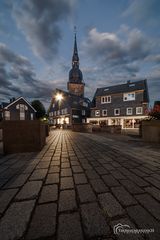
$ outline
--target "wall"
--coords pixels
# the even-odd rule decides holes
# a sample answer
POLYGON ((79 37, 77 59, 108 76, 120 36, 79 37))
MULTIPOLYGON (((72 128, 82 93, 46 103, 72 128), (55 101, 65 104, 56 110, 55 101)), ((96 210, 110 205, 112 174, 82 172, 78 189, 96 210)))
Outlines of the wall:
POLYGON ((76 123, 78 124, 72 124, 72 130, 78 132, 92 132, 92 124, 84 123, 85 124, 80 124, 76 123))
POLYGON ((147 142, 151 142, 160 143, 160 120, 152 120, 148 121, 142 121, 142 137, 143 141, 147 142))
POLYGON ((3 121, 2 124, 3 131, 3 135, 4 153, 6 154, 10 153, 25 152, 32 152, 41 150, 42 148, 45 144, 46 135, 46 131, 45 124, 44 124, 37 120, 29 121, 15 121, 9 120, 11 121, 3 121))

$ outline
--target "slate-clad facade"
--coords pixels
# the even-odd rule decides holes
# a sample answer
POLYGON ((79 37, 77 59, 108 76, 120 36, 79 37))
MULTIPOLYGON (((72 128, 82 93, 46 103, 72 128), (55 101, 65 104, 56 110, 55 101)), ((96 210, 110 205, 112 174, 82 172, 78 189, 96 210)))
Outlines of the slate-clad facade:
POLYGON ((148 107, 149 99, 148 89, 147 84, 147 80, 143 80, 139 81, 133 82, 128 81, 127 83, 103 88, 97 88, 97 89, 92 102, 91 117, 87 119, 87 122, 103 125, 120 125, 124 128, 138 128, 140 120, 146 117, 148 107))
POLYGON ((21 97, 20 97, 16 99, 12 98, 9 103, 2 103, 0 106, 0 120, 35 120, 36 118, 36 111, 25 98, 21 97))

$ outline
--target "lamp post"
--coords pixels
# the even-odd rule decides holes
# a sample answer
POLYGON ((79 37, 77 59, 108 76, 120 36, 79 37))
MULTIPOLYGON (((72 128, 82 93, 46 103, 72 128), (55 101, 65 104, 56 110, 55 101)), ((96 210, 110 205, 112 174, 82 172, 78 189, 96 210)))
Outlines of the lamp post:
MULTIPOLYGON (((55 96, 55 98, 58 103, 58 108, 60 114, 60 108, 61 102, 63 99, 63 95, 61 93, 57 93, 55 96)), ((60 123, 61 125, 61 120, 60 123)))

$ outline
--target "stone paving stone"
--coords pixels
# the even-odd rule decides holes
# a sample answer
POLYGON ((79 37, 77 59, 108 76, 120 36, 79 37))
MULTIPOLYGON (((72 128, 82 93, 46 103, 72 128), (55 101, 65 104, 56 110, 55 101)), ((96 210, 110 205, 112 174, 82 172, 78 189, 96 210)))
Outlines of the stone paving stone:
POLYGON ((160 220, 160 203, 158 202, 149 195, 147 194, 143 194, 135 196, 136 198, 140 203, 142 205, 156 218, 159 220, 160 220))
POLYGON ((64 168, 66 169, 61 169, 61 177, 73 176, 72 175, 72 173, 71 168, 64 168))
POLYGON ((103 167, 109 171, 116 169, 110 164, 108 163, 106 164, 107 163, 103 164, 103 167))
POLYGON ((70 168, 70 163, 69 162, 65 162, 61 164, 61 168, 70 168))
POLYGON ((49 169, 49 173, 59 173, 60 171, 60 167, 58 166, 51 166, 49 169))
POLYGON ((110 217, 114 217, 116 216, 125 214, 125 211, 119 203, 114 197, 111 193, 106 193, 102 194, 99 194, 98 197, 100 203, 102 207, 104 212, 110 217))
POLYGON ((21 190, 16 196, 16 200, 32 199, 37 198, 38 195, 40 191, 42 185, 42 181, 30 181, 28 182, 23 186, 21 190))
POLYGON ((23 171, 23 173, 32 173, 36 166, 36 164, 31 164, 27 165, 27 166, 23 171))
POLYGON ((127 177, 138 185, 138 186, 143 187, 150 185, 147 183, 149 182, 147 182, 140 177, 139 177, 132 173, 129 173, 131 174, 127 177))
POLYGON ((160 189, 160 181, 152 177, 145 177, 146 182, 147 181, 156 187, 160 189))
POLYGON ((62 214, 59 216, 58 231, 58 240, 84 240, 83 235, 81 227, 79 214, 76 212, 77 213, 66 214, 62 214))
POLYGON ((111 163, 114 168, 120 168, 122 166, 120 164, 114 161, 114 162, 111 163))
POLYGON ((131 219, 135 220, 134 221, 137 225, 139 229, 154 229, 154 233, 151 233, 147 234, 147 238, 152 239, 150 240, 155 240, 159 239, 160 233, 160 225, 146 210, 142 207, 138 205, 134 206, 131 206, 127 208, 127 211, 131 219))
POLYGON ((71 177, 65 177, 61 178, 60 190, 61 189, 62 190, 74 188, 73 178, 71 177))
POLYGON ((108 187, 111 187, 120 185, 118 181, 110 174, 108 175, 103 175, 102 178, 104 182, 105 182, 108 187))
POLYGON ((120 183, 126 188, 127 188, 128 191, 133 194, 143 193, 145 191, 142 189, 130 180, 126 179, 128 180, 120 180, 120 183))
POLYGON ((74 210, 77 208, 76 200, 75 199, 75 191, 73 190, 65 190, 60 192, 59 207, 59 212, 65 211, 69 211, 74 210))
POLYGON ((126 179, 126 175, 125 177, 121 172, 116 169, 117 170, 110 171, 111 175, 116 179, 120 180, 121 179, 126 179))
POLYGON ((4 240, 19 239, 21 238, 26 230, 31 214, 35 204, 35 201, 33 200, 29 200, 31 201, 18 202, 14 203, 10 206, 6 212, 6 213, 0 222, 0 239, 4 240))
POLYGON ((18 191, 18 189, 7 189, 9 190, 4 190, 0 191, 0 214, 2 214, 4 212, 8 205, 11 201, 18 191))
POLYGON ((74 176, 75 185, 76 184, 83 184, 87 183, 87 179, 84 173, 79 173, 77 174, 72 175, 74 176))
POLYGON ((149 174, 145 173, 144 172, 139 170, 139 169, 134 168, 130 170, 132 171, 132 172, 141 177, 144 177, 148 175, 149 174))
POLYGON ((72 169, 73 173, 79 173, 83 172, 83 169, 79 166, 72 166, 72 169))
POLYGON ((44 186, 43 186, 39 200, 39 203, 43 203, 55 201, 58 199, 58 186, 56 185, 46 185, 44 186))
POLYGON ((55 234, 56 220, 56 218, 57 204, 53 203, 48 203, 50 204, 46 204, 38 205, 35 210, 27 235, 26 239, 31 240, 29 239, 34 239, 47 237, 51 236, 55 234))
POLYGON ((47 161, 42 162, 44 161, 40 161, 36 167, 36 169, 39 169, 48 168, 50 164, 50 160, 49 162, 47 161))
POLYGON ((59 183, 59 173, 50 173, 49 175, 48 173, 45 184, 50 184, 59 183))
POLYGON ((30 180, 41 180, 45 178, 47 173, 48 169, 36 169, 32 174, 30 178, 30 180))
POLYGON ((90 182, 92 186, 92 187, 96 193, 103 193, 109 191, 109 189, 104 183, 101 179, 93 179, 95 180, 90 180, 90 182))
POLYGON ((103 175, 108 174, 110 172, 108 171, 103 167, 99 166, 101 167, 96 167, 95 169, 98 174, 103 175))
POLYGON ((143 166, 141 166, 137 168, 139 170, 147 174, 152 174, 154 172, 149 169, 143 166))
POLYGON ((51 161, 51 166, 60 166, 60 160, 58 161, 51 161))
POLYGON ((122 205, 127 206, 136 204, 138 202, 134 199, 136 198, 131 197, 133 196, 127 192, 123 186, 119 186, 121 187, 115 187, 111 188, 112 191, 114 195, 119 201, 122 205))
POLYGON ((160 181, 160 174, 155 173, 151 175, 153 176, 152 177, 160 181))
MULTIPOLYGON (((85 204, 81 205, 82 225, 83 223, 84 228, 85 236, 86 234, 86 239, 91 238, 93 237, 94 239, 106 235, 110 234, 109 233, 109 227, 106 222, 103 214, 97 203, 87 203, 89 204, 85 204)), ((102 238, 98 238, 100 239, 102 238)))
POLYGON ((80 166, 79 162, 77 161, 70 161, 72 167, 73 166, 80 166))
POLYGON ((144 189, 146 190, 145 191, 152 195, 153 197, 159 201, 160 201, 160 190, 154 187, 148 187, 144 189))
POLYGON ((89 179, 93 179, 100 178, 98 174, 97 174, 95 170, 89 169, 85 171, 86 174, 89 179))
POLYGON ((21 174, 19 175, 14 177, 14 179, 12 179, 3 187, 6 188, 16 188, 21 186, 24 185, 24 184, 28 178, 30 174, 21 174))
POLYGON ((86 170, 92 170, 93 169, 92 165, 91 165, 87 163, 82 163, 82 167, 86 170))
POLYGON ((85 184, 83 185, 77 185, 77 189, 79 198, 81 203, 88 202, 92 202, 96 200, 96 197, 90 185, 89 184, 85 184))

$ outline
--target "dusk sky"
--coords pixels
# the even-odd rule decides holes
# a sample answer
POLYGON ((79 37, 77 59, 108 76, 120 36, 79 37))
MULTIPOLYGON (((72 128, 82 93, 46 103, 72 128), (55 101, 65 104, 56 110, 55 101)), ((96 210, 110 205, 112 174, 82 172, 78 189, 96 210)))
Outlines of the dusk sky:
POLYGON ((83 73, 84 81, 86 85, 85 90, 85 96, 92 99, 96 88, 109 86, 124 83, 128 80, 140 80, 147 79, 149 88, 150 100, 152 105, 154 100, 160 100, 160 0, 0 0, 0 102, 5 101, 12 97, 24 96, 30 101, 33 99, 40 99, 47 107, 50 103, 52 91, 56 88, 67 89, 68 74, 71 67, 71 60, 73 51, 74 35, 74 28, 75 24, 77 28, 77 39, 80 62, 80 68, 83 73))

